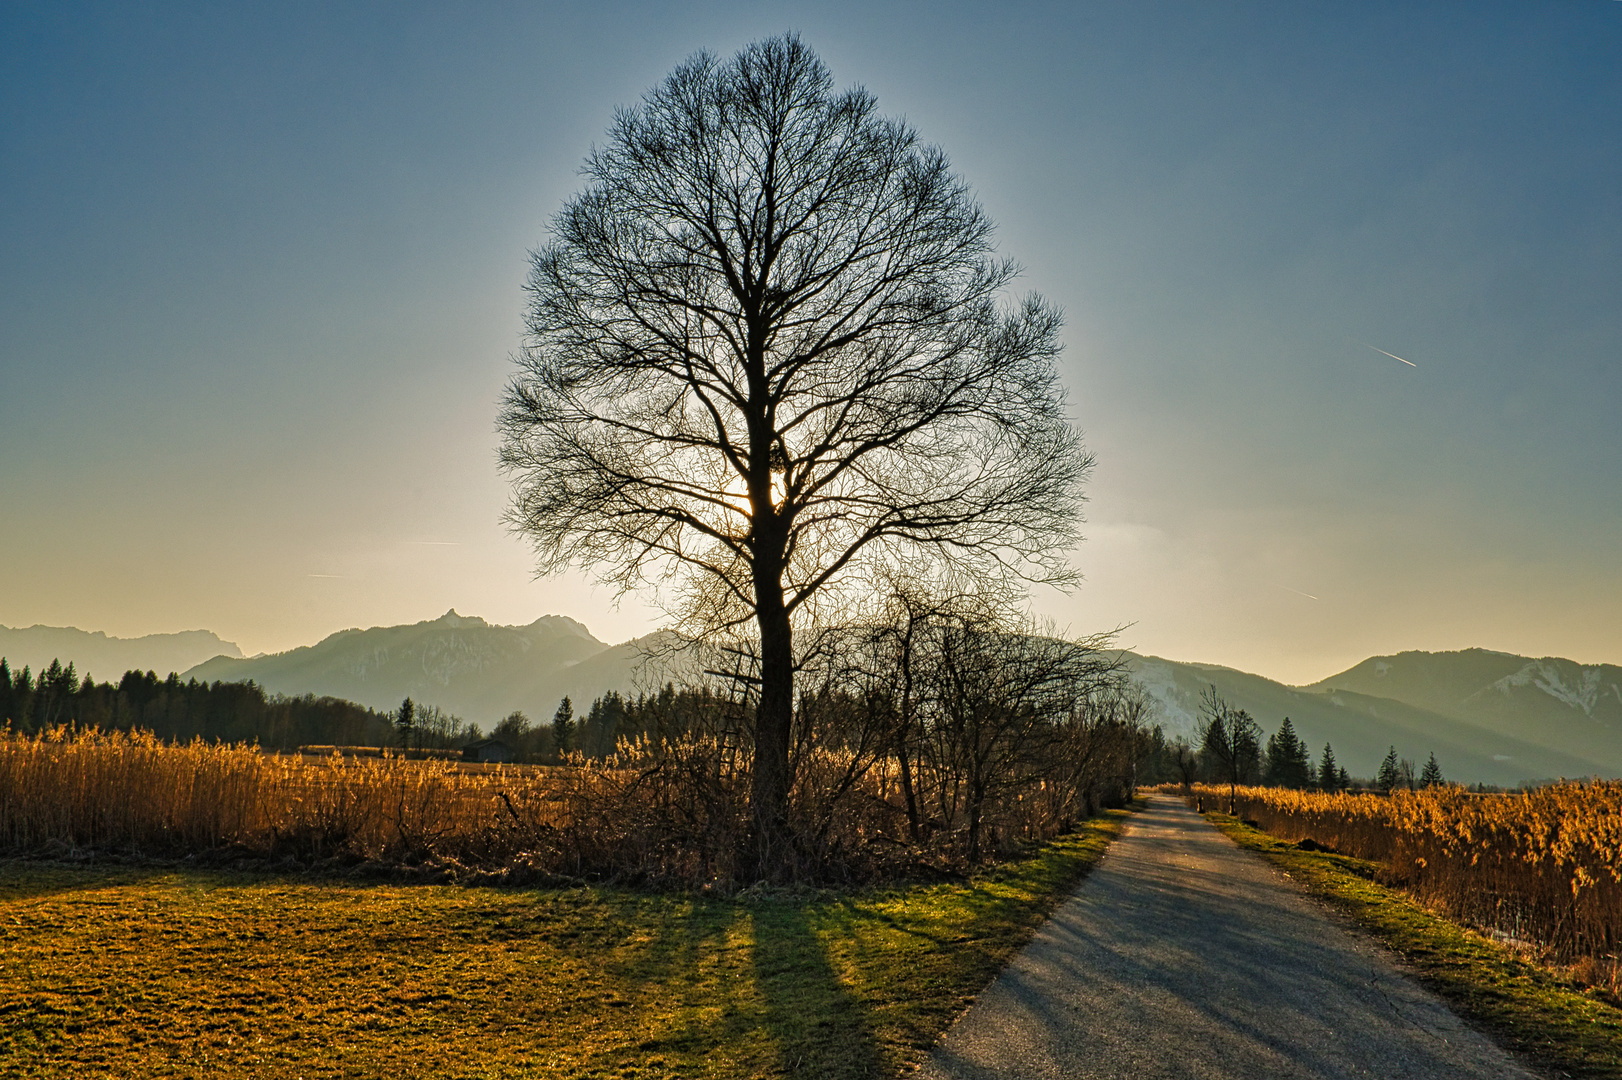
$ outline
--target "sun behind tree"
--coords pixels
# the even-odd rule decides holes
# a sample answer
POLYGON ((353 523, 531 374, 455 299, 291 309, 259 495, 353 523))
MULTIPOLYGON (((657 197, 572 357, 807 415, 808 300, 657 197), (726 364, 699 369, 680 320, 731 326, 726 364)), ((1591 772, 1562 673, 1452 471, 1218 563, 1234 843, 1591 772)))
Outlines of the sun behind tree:
POLYGON ((1055 369, 1060 314, 1038 297, 1000 303, 1017 268, 992 254, 992 224, 939 149, 924 144, 904 122, 879 116, 874 97, 861 89, 837 92, 827 68, 795 35, 755 42, 726 62, 701 52, 635 105, 618 111, 605 144, 585 160, 586 187, 555 216, 550 243, 532 256, 526 343, 503 405, 501 464, 516 484, 510 522, 533 541, 542 574, 580 564, 622 591, 667 583, 685 629, 700 634, 744 629, 757 661, 750 805, 760 873, 770 876, 787 855, 796 628, 860 591, 869 569, 884 561, 941 567, 986 589, 1017 593, 1032 579, 1065 585, 1089 458, 1066 416, 1055 369))

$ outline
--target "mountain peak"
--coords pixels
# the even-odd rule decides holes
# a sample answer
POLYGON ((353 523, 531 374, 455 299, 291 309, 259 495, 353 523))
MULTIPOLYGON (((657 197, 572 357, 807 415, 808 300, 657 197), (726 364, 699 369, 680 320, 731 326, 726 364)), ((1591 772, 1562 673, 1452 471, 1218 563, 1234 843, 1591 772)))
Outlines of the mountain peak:
POLYGON ((488 625, 482 618, 475 616, 461 616, 453 607, 447 611, 445 615, 431 621, 433 625, 439 625, 451 628, 472 627, 484 627, 488 625))
POLYGON ((592 640, 596 640, 585 625, 574 619, 567 616, 557 615, 543 615, 528 625, 527 629, 546 630, 560 630, 566 633, 592 640))

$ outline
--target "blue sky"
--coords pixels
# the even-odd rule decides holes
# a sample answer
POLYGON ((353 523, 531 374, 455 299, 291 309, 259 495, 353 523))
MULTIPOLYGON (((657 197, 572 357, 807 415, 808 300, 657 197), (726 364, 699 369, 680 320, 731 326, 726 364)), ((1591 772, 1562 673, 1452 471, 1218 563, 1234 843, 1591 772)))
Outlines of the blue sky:
POLYGON ((1067 310, 1065 377, 1073 410, 1098 457, 1077 594, 1034 596, 1036 610, 1081 633, 1125 624, 1124 645, 1309 682, 1378 652, 1475 646, 1622 663, 1622 64, 1622 2, 1437 4, 667 5, 5 5, 0 13, 0 624, 71 624, 124 636, 205 626, 255 652, 306 643, 339 628, 432 618, 450 607, 505 623, 569 613, 609 640, 648 630, 657 618, 634 596, 619 603, 580 577, 532 581, 525 547, 499 525, 507 490, 494 468, 496 403, 518 340, 525 264, 611 117, 698 48, 728 54, 749 40, 793 28, 820 52, 840 83, 861 83, 948 152, 999 225, 999 248, 1026 267, 1022 283, 1067 310))

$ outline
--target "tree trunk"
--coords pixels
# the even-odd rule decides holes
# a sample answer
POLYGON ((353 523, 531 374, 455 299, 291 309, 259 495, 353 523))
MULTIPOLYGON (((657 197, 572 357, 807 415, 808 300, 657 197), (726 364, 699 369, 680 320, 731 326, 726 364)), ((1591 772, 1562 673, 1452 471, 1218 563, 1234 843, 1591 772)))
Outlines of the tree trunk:
POLYGON ((920 837, 920 818, 915 794, 909 752, 904 736, 897 749, 900 782, 903 790, 910 838, 916 843, 920 837))
POLYGON ((763 879, 782 880, 791 875, 793 848, 788 816, 788 801, 792 778, 790 774, 790 752, 793 712, 793 656, 791 619, 782 602, 781 588, 774 579, 774 587, 758 591, 757 618, 761 648, 760 691, 755 720, 755 740, 750 811, 755 844, 755 873, 763 879))
POLYGON ((980 846, 981 820, 984 794, 979 783, 971 780, 970 789, 970 803, 967 816, 968 836, 968 861, 971 866, 980 863, 980 846))
POLYGON ((910 837, 915 843, 919 841, 921 832, 919 812, 914 787, 909 750, 909 742, 913 728, 914 695, 912 665, 912 630, 910 624, 903 644, 900 662, 903 684, 900 712, 899 736, 896 749, 905 801, 910 837))

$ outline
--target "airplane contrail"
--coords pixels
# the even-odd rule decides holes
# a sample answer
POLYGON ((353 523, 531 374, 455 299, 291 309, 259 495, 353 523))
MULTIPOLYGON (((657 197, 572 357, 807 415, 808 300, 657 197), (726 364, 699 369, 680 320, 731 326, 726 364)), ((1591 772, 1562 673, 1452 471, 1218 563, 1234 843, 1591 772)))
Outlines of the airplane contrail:
POLYGON ((1320 601, 1320 598, 1309 593, 1283 585, 1278 585, 1277 587, 1316 601, 1320 601))
POLYGON ((1405 364, 1409 366, 1417 368, 1418 365, 1401 357, 1395 355, 1365 342, 1364 344, 1373 350, 1405 364))

